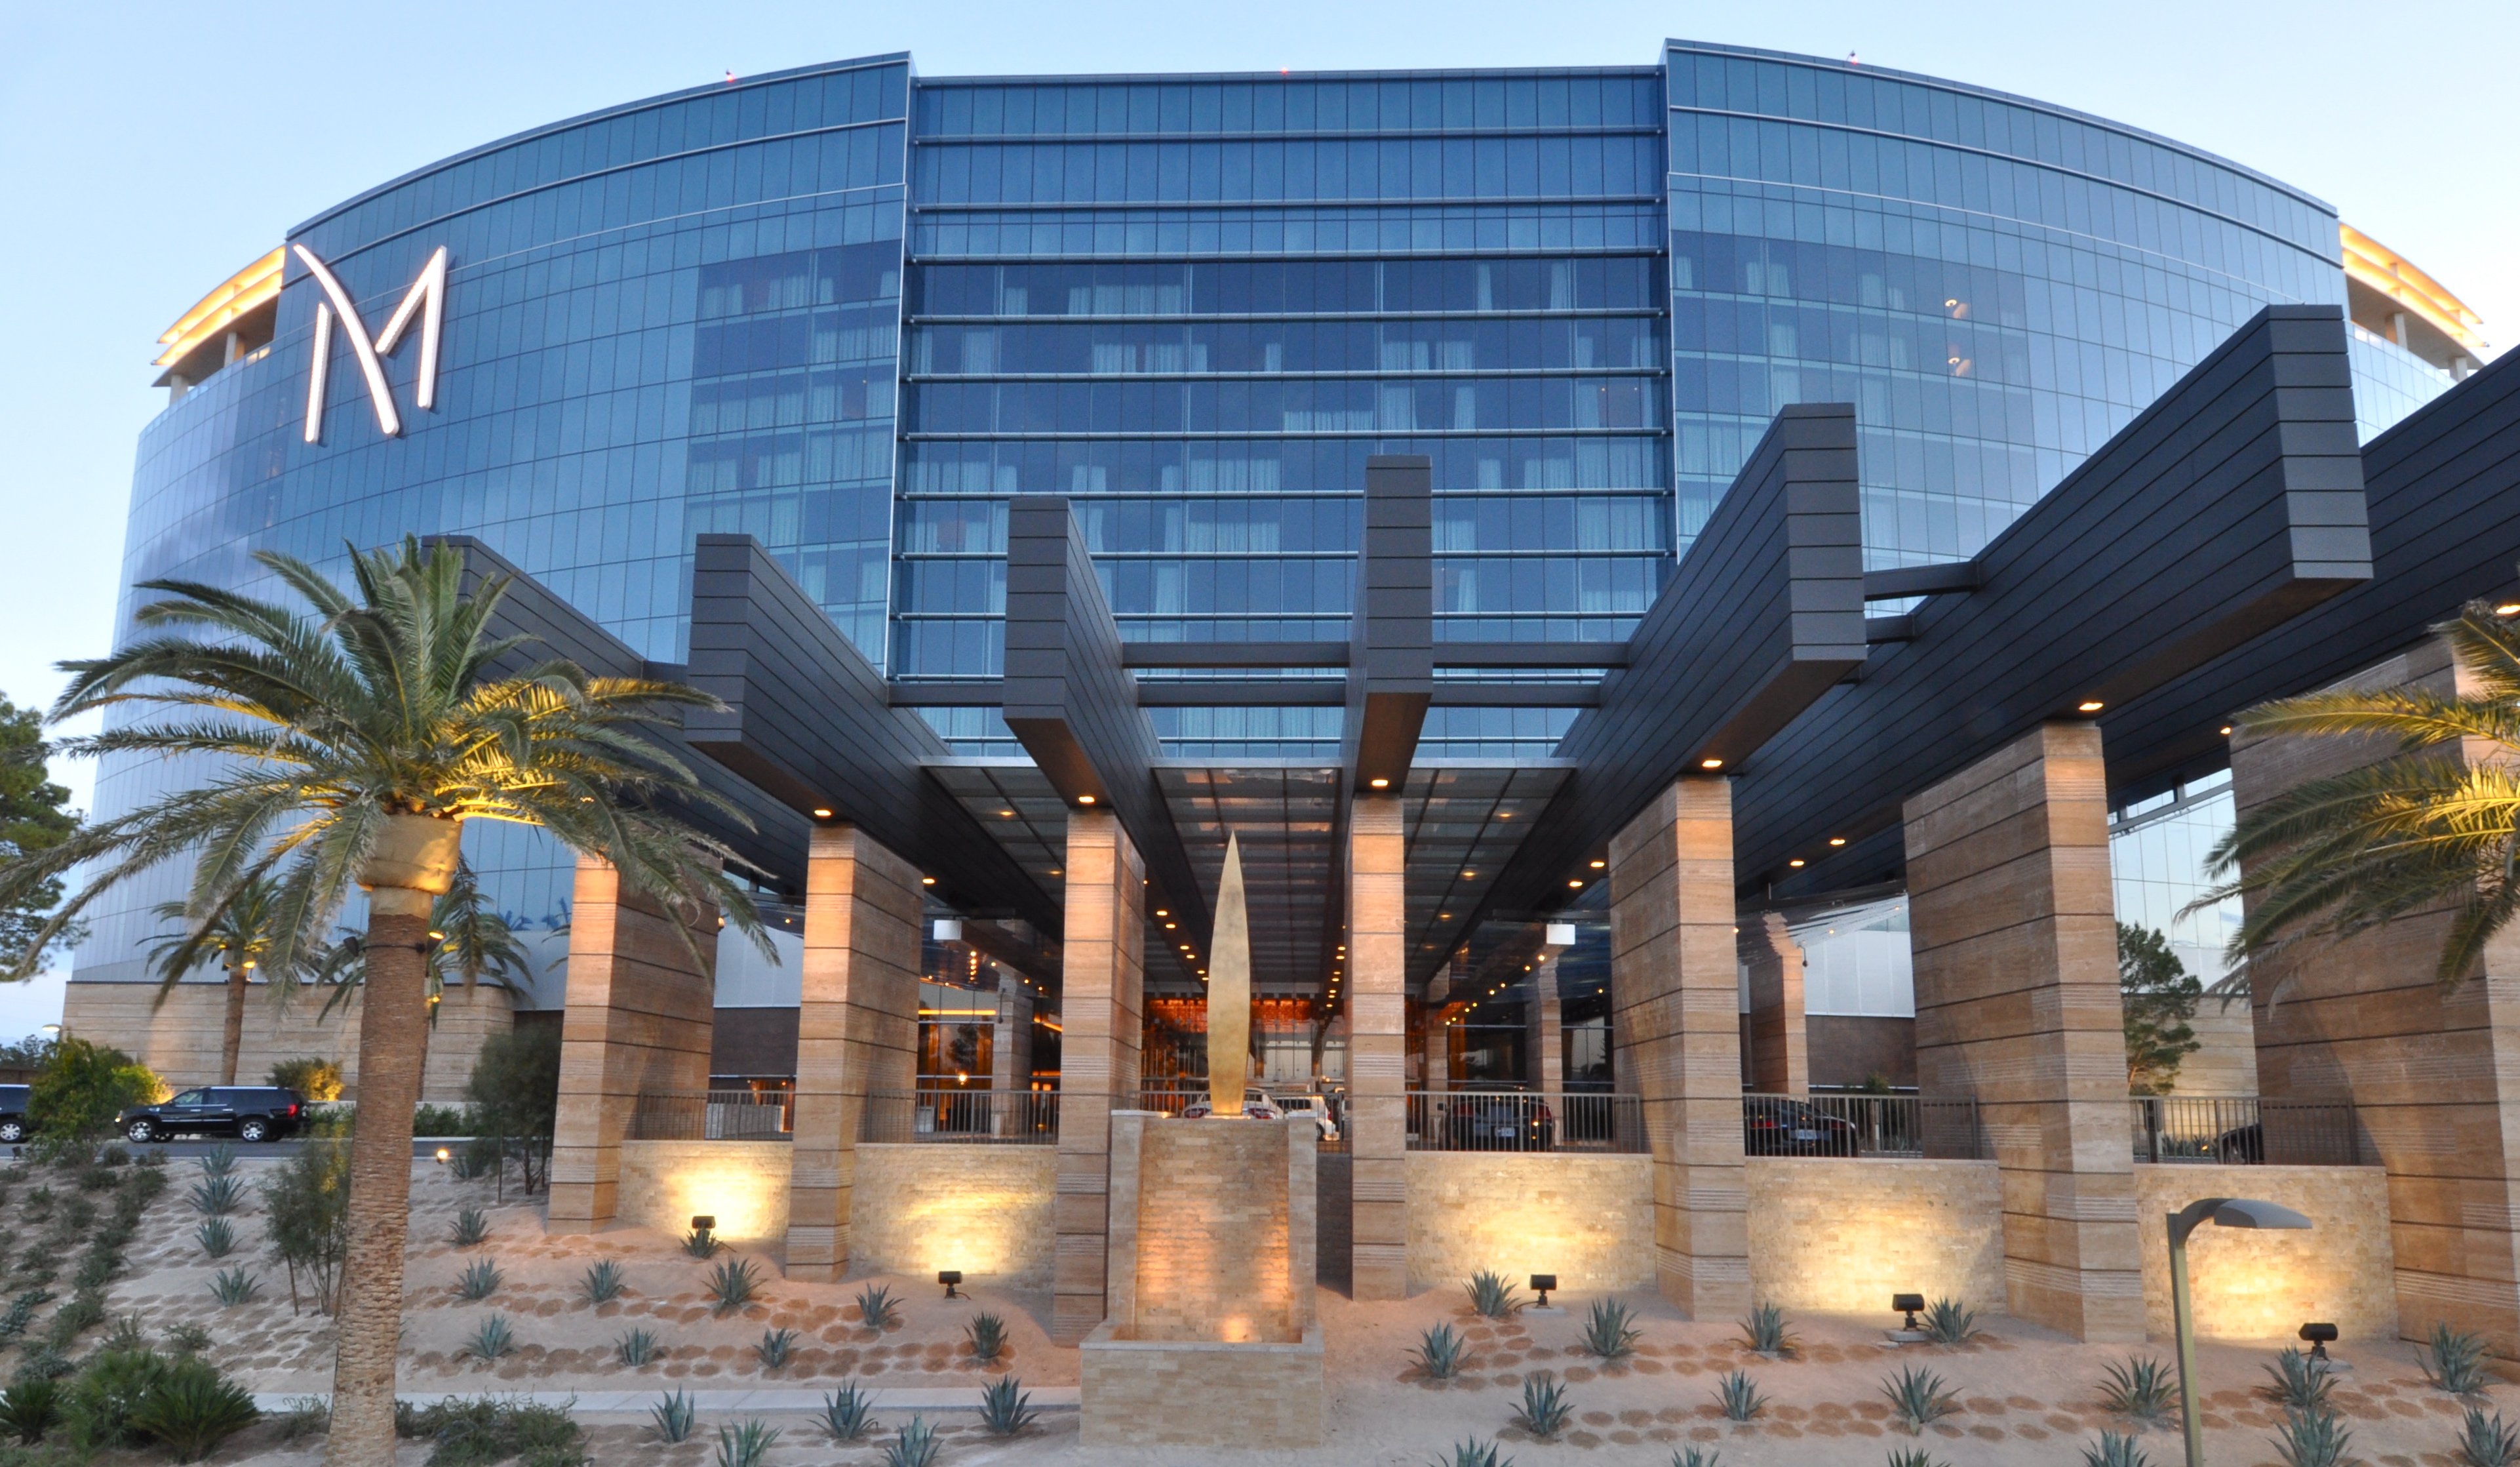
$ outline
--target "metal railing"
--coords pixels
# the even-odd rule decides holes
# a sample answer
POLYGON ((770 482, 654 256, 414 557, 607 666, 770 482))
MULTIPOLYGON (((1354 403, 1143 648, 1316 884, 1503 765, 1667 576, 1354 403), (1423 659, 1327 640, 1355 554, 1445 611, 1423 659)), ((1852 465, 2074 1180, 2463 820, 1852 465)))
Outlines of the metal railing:
POLYGON ((1058 1092, 974 1090, 871 1092, 865 1097, 859 1140, 871 1143, 946 1143, 1018 1145, 1056 1145, 1058 1137, 1059 1098, 1058 1092))
POLYGON ((2239 1165, 2355 1166, 2363 1163, 2355 1105, 2347 1101, 2298 1101, 2250 1097, 2171 1096, 2132 1096, 2129 1102, 2134 1159, 2145 1163, 2214 1163, 2239 1165))
POLYGON ((1548 1152, 1642 1154, 1649 1151, 1640 1096, 1616 1094, 1484 1090, 1419 1091, 1407 1093, 1407 1149, 1414 1151, 1548 1152))
POLYGON ((636 1140, 786 1140, 792 1123, 792 1094, 781 1091, 760 1092, 745 1090, 641 1092, 634 1105, 626 1139, 636 1140))
POLYGON ((1742 1096, 1744 1155, 1756 1157, 1836 1157, 1955 1160, 1983 1160, 1991 1155, 1975 1099, 1928 1099, 1913 1095, 1822 1094, 1803 1096, 1753 1093, 1742 1096))

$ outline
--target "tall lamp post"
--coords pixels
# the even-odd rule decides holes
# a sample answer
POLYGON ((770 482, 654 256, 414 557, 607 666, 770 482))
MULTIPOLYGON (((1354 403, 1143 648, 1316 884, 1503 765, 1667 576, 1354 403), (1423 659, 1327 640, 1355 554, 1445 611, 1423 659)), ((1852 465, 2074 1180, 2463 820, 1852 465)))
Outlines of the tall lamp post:
POLYGON ((2258 1229, 2310 1230, 2312 1219, 2292 1210, 2267 1201, 2206 1197, 2167 1216, 2171 1288, 2181 1391, 2181 1406, 2186 1467, 2203 1467, 2200 1420, 2195 1386, 2197 1372, 2187 1268, 2186 1241, 2194 1229, 2210 1218, 2217 1226, 2258 1229))

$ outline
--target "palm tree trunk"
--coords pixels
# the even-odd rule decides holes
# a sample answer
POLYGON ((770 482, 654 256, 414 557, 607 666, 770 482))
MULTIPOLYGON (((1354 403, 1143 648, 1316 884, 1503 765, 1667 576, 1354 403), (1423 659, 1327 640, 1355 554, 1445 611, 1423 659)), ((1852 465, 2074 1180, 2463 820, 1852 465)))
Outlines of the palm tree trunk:
POLYGON ((413 1119, 421 1084, 421 1039, 427 1024, 426 979, 423 961, 431 898, 428 892, 382 886, 371 891, 345 1253, 336 1320, 337 1355, 327 1467, 394 1467, 393 1412, 411 1173, 413 1119))
POLYGON ((241 963, 227 969, 220 1083, 231 1086, 236 1083, 240 1059, 243 1021, 248 989, 248 971, 241 963))

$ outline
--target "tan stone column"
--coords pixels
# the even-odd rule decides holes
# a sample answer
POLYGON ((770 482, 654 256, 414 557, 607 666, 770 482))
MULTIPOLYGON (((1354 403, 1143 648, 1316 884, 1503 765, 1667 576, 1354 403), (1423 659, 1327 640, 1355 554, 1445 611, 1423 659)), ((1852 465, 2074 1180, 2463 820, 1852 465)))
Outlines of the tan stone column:
POLYGON ((1739 960, 1746 966, 1749 1003, 1750 1061, 1747 1069, 1752 1089, 1761 1093, 1802 1095, 1809 1090, 1808 1037, 1804 1004, 1803 950, 1789 936, 1781 915, 1769 911, 1739 924, 1739 960))
MULTIPOLYGON (((623 887, 614 868, 596 857, 580 857, 574 881, 561 1067, 547 1227, 553 1233, 586 1233, 606 1226, 614 1219, 621 1142, 641 1092, 704 1092, 708 1083, 713 1013, 713 972, 695 963, 672 919, 653 901, 623 887)), ((690 930, 692 941, 713 966, 718 914, 710 907, 698 913, 690 930)))
MULTIPOLYGON (((810 837, 803 931, 789 1208, 784 1271, 790 1278, 829 1282, 844 1277, 849 1267, 855 1153, 870 1094, 906 1092, 915 1088, 922 897, 917 869, 849 823, 817 823, 810 837)), ((908 1121, 910 1101, 886 1101, 893 1113, 908 1121)))
POLYGON ((1061 1343, 1077 1343, 1105 1317, 1111 1112, 1136 1109, 1140 1085, 1145 935, 1145 871, 1143 858, 1115 817, 1106 811, 1075 809, 1068 814, 1065 864, 1065 930, 1062 951, 1060 1123, 1054 1210, 1055 1244, 1053 1336, 1061 1343))
POLYGON ((1558 947, 1544 947, 1531 975, 1531 996, 1526 1011, 1526 1079, 1544 1094, 1557 1094, 1564 1089, 1564 1076, 1561 1006, 1558 991, 1558 947))
POLYGON ((1455 980, 1463 965, 1458 954, 1430 977, 1419 1007, 1418 1067, 1416 1088, 1439 1094, 1449 1090, 1454 1029, 1444 1021, 1442 1010, 1456 985, 1455 980))
POLYGON ((1030 1090, 1032 1064, 1032 1023, 1034 1008, 1031 991, 1003 973, 997 992, 998 1012, 992 1042, 993 1085, 998 1091, 1019 1094, 1030 1090))
POLYGON ((1642 1097, 1653 1164, 1657 1281, 1664 1297, 1700 1321, 1733 1317, 1750 1307, 1740 1077, 1737 971, 1733 938, 1734 867, 1730 785, 1722 776, 1689 776, 1677 781, 1614 837, 1610 847, 1613 1026, 1622 1077, 1642 1097))
MULTIPOLYGON (((2313 942, 2250 964, 2260 1091, 2270 1099, 2353 1102, 2359 1123, 2361 1158, 2387 1169, 2400 1334, 2423 1339, 2438 1320, 2484 1336, 2498 1356, 2520 1356, 2520 933, 2508 931, 2488 944, 2480 967, 2452 990, 2440 989, 2433 977, 2452 914, 2438 911, 2409 917, 2341 943, 2313 942)), ((2393 741, 2330 738, 2243 738, 2231 749, 2235 806, 2243 812, 2313 779, 2348 772, 2398 753, 2393 741)), ((2480 691, 2437 638, 2348 680, 2348 687, 2415 689, 2443 696, 2480 691)), ((2341 1147, 2304 1156, 2305 1142, 2326 1138, 2327 1127, 2268 1126, 2267 1162, 2333 1160, 2341 1147)), ((2485 756, 2490 749, 2450 747, 2433 753, 2451 758, 2485 756)))
POLYGON ((1405 891, 1405 829, 1398 796, 1362 794, 1354 799, 1350 821, 1348 933, 1350 958, 1351 1248, 1351 1293, 1359 1302, 1407 1298, 1405 891))
POLYGON ((1930 1097, 1976 1097, 2001 1169, 2009 1312, 2090 1342, 2140 1341, 2144 1334, 2101 739, 2095 724, 2058 722, 2046 725, 1905 803, 1904 811, 1921 1092, 1930 1097))

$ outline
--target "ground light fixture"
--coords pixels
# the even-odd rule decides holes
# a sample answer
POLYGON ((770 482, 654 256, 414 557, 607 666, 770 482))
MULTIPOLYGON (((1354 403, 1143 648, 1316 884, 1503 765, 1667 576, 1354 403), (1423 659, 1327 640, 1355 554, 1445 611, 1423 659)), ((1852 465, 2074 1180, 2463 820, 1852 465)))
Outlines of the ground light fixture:
POLYGON ((437 1165, 443 1166, 448 1165, 451 1159, 450 1148, 440 1147, 435 1150, 434 1159, 437 1165))
POLYGON ((2333 1322, 2306 1322, 2299 1329, 2298 1338, 2311 1345, 2310 1358, 2319 1360, 2330 1360, 2325 1347, 2339 1339, 2339 1329, 2333 1322))
POLYGON ((2288 1208, 2261 1200, 2208 1197, 2167 1215, 2170 1276, 2181 1391, 2181 1412, 2187 1467, 2203 1467, 2204 1460, 2197 1397, 2194 1332, 2189 1292, 2186 1246, 2189 1234, 2209 1219, 2217 1226, 2266 1230, 2308 1230, 2314 1225, 2309 1217, 2288 1208))
POLYGON ((964 1276, 961 1270, 948 1269, 937 1272, 937 1282, 944 1286, 945 1291, 944 1298, 951 1300, 963 1298, 957 1291, 958 1286, 962 1283, 964 1276))
POLYGON ((1909 1332, 1918 1332, 1920 1328, 1915 1315, 1926 1307, 1925 1300, 1919 1292, 1894 1294, 1890 1308, 1905 1315, 1902 1330, 1909 1332))
POLYGON ((1537 1308, 1549 1308, 1548 1295, 1559 1287, 1556 1274, 1531 1274, 1529 1278, 1529 1287, 1539 1296, 1537 1308))

